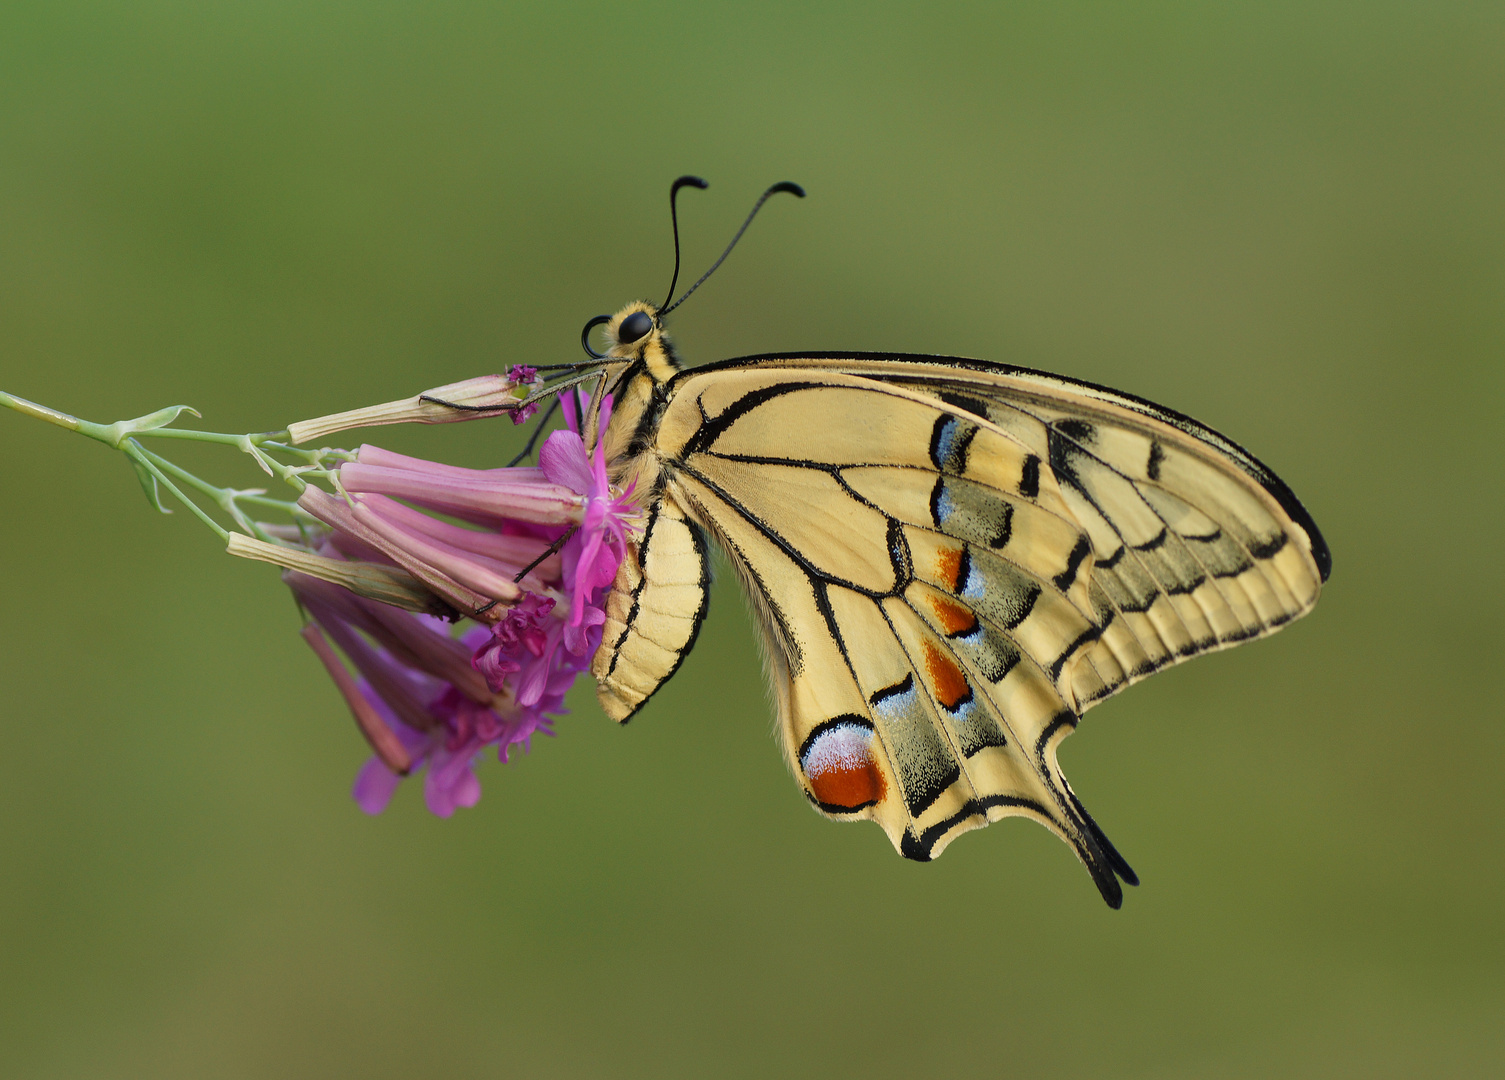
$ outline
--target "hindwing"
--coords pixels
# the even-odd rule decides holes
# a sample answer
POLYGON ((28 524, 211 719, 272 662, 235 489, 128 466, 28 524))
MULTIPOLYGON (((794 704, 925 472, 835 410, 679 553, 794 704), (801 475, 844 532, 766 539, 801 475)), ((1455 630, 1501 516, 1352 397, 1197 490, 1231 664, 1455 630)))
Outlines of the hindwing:
POLYGON ((708 606, 710 577, 705 532, 687 519, 677 503, 662 499, 649 508, 641 537, 629 549, 606 601, 601 644, 593 658, 592 672, 598 683, 598 699, 610 718, 625 723, 676 670, 693 645, 708 606))

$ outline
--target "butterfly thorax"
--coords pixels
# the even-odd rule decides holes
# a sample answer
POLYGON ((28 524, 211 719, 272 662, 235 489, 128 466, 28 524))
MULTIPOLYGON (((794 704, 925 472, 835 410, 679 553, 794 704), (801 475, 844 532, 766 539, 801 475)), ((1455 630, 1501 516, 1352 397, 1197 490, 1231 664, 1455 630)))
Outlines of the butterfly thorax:
POLYGON ((613 401, 611 422, 602 437, 613 484, 624 490, 630 487, 644 501, 663 489, 665 465, 654 448, 654 435, 667 398, 666 385, 681 370, 674 348, 663 331, 656 307, 642 300, 627 305, 611 317, 605 328, 610 347, 607 352, 606 389, 613 401))

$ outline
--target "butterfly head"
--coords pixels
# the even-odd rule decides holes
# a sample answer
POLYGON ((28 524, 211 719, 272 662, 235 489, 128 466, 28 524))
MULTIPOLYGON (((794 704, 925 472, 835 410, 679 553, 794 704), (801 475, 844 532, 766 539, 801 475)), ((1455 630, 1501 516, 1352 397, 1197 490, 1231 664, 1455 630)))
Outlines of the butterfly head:
POLYGON ((592 357, 614 363, 639 364, 657 382, 668 381, 679 369, 679 363, 672 345, 663 330, 662 313, 659 308, 647 301, 633 301, 612 315, 595 317, 586 324, 582 340, 592 357), (601 326, 607 345, 606 353, 598 353, 590 347, 588 338, 595 326, 601 326))

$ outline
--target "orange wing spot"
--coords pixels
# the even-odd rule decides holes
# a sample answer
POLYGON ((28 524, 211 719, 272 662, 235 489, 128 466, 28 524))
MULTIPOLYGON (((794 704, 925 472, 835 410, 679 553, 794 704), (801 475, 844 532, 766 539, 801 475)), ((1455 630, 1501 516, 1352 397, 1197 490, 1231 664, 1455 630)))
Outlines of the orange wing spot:
POLYGON ((819 802, 829 807, 856 809, 882 800, 886 789, 885 777, 872 755, 872 730, 844 725, 824 732, 804 754, 802 765, 810 781, 812 792, 819 802))
POLYGON ((965 635, 975 630, 978 624, 975 614, 964 605, 943 596, 933 595, 929 597, 932 608, 943 631, 949 636, 965 635))
POLYGON ((859 767, 830 769, 810 778, 812 789, 818 801, 824 804, 852 809, 880 801, 884 793, 884 779, 875 762, 869 760, 859 767))
POLYGON ((963 558, 963 548, 940 550, 937 557, 936 570, 938 580, 947 584, 953 592, 959 591, 963 583, 959 580, 961 575, 963 558))
POLYGON ((943 651, 932 641, 926 640, 924 644, 925 664, 935 698, 945 708, 953 711, 972 697, 971 690, 966 678, 953 657, 943 651))

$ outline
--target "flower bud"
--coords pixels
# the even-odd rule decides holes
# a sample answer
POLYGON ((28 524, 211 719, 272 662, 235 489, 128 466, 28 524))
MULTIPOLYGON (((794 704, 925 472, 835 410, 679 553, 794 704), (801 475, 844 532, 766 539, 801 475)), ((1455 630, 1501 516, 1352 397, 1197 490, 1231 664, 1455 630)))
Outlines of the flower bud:
POLYGON ((403 423, 441 424, 495 416, 515 411, 533 387, 528 380, 517 379, 533 370, 514 367, 508 375, 488 375, 433 388, 413 397, 301 421, 288 426, 290 441, 296 445, 314 441, 343 430, 403 423))
POLYGON ((273 544, 232 531, 227 540, 227 552, 237 556, 270 563, 345 587, 355 594, 408 611, 441 616, 453 615, 453 610, 410 574, 397 567, 367 562, 347 561, 316 554, 304 549, 273 544))

